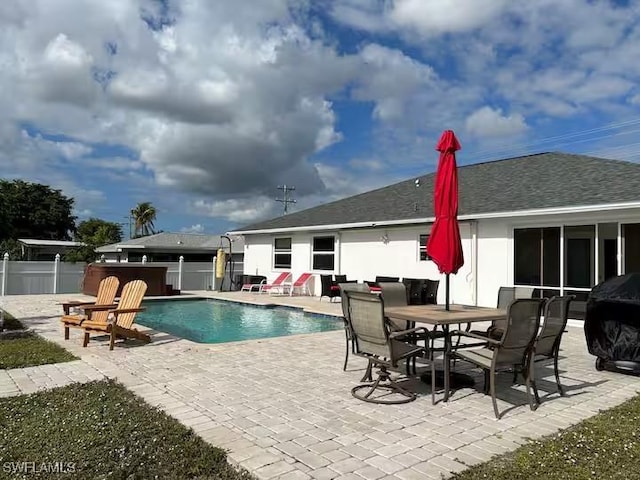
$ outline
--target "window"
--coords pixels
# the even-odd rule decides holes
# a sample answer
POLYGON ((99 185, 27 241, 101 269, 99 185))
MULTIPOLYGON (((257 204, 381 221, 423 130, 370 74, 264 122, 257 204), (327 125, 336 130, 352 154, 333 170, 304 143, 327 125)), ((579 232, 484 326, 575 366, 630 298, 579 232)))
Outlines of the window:
POLYGON ((274 238, 274 269, 291 269, 291 261, 292 257, 291 253, 292 241, 291 237, 286 237, 282 238, 274 238))
POLYGON ((325 236, 321 237, 313 237, 312 262, 312 266, 313 270, 334 270, 335 258, 335 240, 333 236, 325 236))
POLYGON ((514 230, 514 285, 520 285, 560 287, 560 227, 550 227, 548 228, 527 228, 514 230))
POLYGON ((427 254, 427 249, 426 247, 428 242, 429 236, 430 235, 420 235, 419 238, 419 260, 422 261, 430 261, 431 257, 427 254))

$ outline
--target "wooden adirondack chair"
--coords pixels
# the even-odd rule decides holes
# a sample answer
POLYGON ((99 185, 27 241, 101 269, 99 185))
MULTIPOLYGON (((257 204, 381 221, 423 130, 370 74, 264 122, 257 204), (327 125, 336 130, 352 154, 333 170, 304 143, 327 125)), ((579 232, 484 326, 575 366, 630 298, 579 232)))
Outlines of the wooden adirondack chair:
POLYGON ((149 335, 143 333, 132 327, 137 312, 143 311, 146 309, 140 306, 147 288, 147 284, 141 280, 133 280, 124 285, 118 305, 114 308, 108 310, 108 314, 112 314, 114 318, 106 323, 101 323, 90 320, 86 320, 82 323, 81 328, 85 329, 83 346, 86 347, 90 341, 90 332, 110 333, 110 350, 113 350, 116 337, 133 338, 141 340, 147 343, 151 341, 149 335))
POLYGON ((85 320, 90 320, 99 323, 107 324, 108 310, 116 308, 115 301, 115 296, 119 286, 119 279, 115 276, 109 276, 100 281, 95 302, 77 301, 71 301, 62 303, 64 314, 61 318, 61 322, 64 328, 64 336, 65 340, 69 340, 69 327, 79 328, 85 320), (84 314, 71 314, 71 308, 76 308, 82 310, 84 314))

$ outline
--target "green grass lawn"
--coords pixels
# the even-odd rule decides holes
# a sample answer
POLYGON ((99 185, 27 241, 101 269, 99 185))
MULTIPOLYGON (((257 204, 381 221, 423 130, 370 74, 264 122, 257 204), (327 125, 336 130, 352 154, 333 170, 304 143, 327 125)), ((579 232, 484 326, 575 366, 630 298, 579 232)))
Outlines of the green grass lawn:
POLYGON ((77 357, 55 343, 44 339, 35 334, 28 334, 24 337, 4 339, 0 340, 0 369, 9 369, 26 367, 77 360, 77 357))
MULTIPOLYGON (((18 368, 71 361, 78 359, 66 350, 55 343, 46 340, 34 334, 28 334, 24 337, 12 338, 5 338, 0 341, 0 369, 5 369, 18 368)), ((10 331, 21 330, 24 326, 16 319, 4 311, 4 323, 3 328, 10 331)))
POLYGON ((138 479, 189 479, 248 480, 252 478, 246 471, 239 471, 227 463, 224 450, 210 446, 192 431, 156 408, 152 407, 114 381, 99 381, 85 384, 76 384, 39 393, 0 399, 0 478, 21 478, 6 471, 5 462, 33 462, 38 465, 60 464, 67 472, 54 474, 46 472, 24 474, 24 478, 88 479, 93 478, 138 479))
POLYGON ((475 466, 452 477, 456 480, 467 480, 490 479, 494 480, 565 479, 578 480, 589 479, 593 480, 616 479, 625 480, 640 479, 640 395, 619 406, 603 412, 564 431, 520 447, 515 451, 495 458, 486 463, 475 466))

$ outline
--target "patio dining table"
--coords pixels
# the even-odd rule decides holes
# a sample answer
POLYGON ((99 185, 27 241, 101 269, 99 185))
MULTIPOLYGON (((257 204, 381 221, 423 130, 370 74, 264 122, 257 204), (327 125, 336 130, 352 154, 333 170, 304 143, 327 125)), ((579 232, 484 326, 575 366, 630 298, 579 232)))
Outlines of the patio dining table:
POLYGON ((385 308, 385 315, 389 318, 393 319, 430 325, 436 330, 440 327, 444 334, 444 349, 443 353, 444 373, 444 402, 448 401, 450 386, 450 366, 451 344, 450 325, 490 321, 504 319, 506 314, 506 310, 453 304, 447 311, 444 305, 434 305, 413 305, 385 308))

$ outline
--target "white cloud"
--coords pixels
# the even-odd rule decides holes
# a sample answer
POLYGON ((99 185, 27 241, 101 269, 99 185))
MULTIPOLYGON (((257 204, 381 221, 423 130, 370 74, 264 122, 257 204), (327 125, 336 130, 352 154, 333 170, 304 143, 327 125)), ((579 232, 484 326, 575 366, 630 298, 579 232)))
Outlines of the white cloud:
POLYGON ((479 137, 489 136, 487 137, 508 136, 520 134, 527 130, 527 125, 523 116, 519 114, 504 115, 501 109, 493 109, 487 105, 477 110, 467 117, 466 122, 466 130, 472 135, 479 137))
POLYGON ((411 28, 425 36, 433 36, 444 33, 455 33, 468 31, 482 26, 496 17, 503 11, 509 0, 490 0, 486 1, 470 0, 395 0, 390 8, 385 13, 398 28, 411 28))
POLYGON ((204 226, 201 224, 196 224, 189 227, 184 227, 180 229, 181 232, 186 233, 203 233, 204 231, 204 226))

